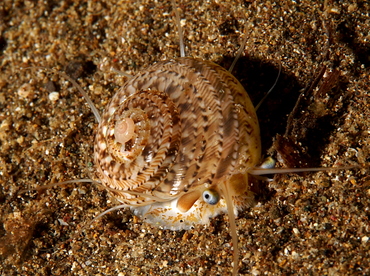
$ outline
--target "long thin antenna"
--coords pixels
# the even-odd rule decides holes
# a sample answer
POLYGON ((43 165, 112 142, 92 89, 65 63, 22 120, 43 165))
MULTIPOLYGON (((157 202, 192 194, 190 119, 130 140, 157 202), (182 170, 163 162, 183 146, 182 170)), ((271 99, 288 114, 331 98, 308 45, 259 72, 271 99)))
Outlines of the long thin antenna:
POLYGON ((260 101, 255 108, 256 112, 258 109, 264 101, 272 91, 275 87, 279 79, 281 73, 282 67, 281 63, 279 63, 279 71, 277 76, 273 85, 266 94, 260 101))
POLYGON ((244 50, 247 40, 248 36, 246 34, 237 53, 233 61, 233 62, 229 68, 228 71, 231 73, 240 57, 244 50))
POLYGON ((339 170, 345 170, 357 168, 360 168, 360 166, 344 166, 342 167, 332 167, 312 168, 274 168, 268 169, 258 168, 254 168, 248 171, 249 174, 254 175, 278 174, 292 173, 307 172, 309 172, 328 171, 339 170))
POLYGON ((101 213, 90 221, 89 224, 85 224, 79 231, 80 232, 86 228, 86 227, 91 225, 92 223, 100 218, 106 214, 112 212, 116 210, 119 210, 127 207, 127 204, 123 204, 115 206, 111 208, 110 208, 107 210, 101 213))
POLYGON ((185 49, 183 35, 181 24, 180 15, 177 9, 175 0, 170 1, 172 2, 173 9, 175 12, 175 22, 178 28, 179 40, 180 51, 180 55, 181 57, 185 57, 185 49))
POLYGON ((57 72, 73 84, 79 91, 83 96, 90 107, 98 123, 102 122, 101 121, 101 117, 98 110, 96 108, 94 104, 90 98, 80 85, 72 78, 70 77, 66 74, 62 72, 57 72))
POLYGON ((227 212, 229 219, 229 226, 233 244, 233 267, 232 276, 236 276, 238 272, 239 254, 238 238, 235 219, 234 208, 233 200, 227 185, 224 183, 221 187, 226 203, 227 208, 227 212))
POLYGON ((33 66, 29 67, 22 68, 24 69, 37 69, 50 70, 56 73, 65 78, 72 83, 74 87, 78 89, 78 90, 82 95, 88 104, 92 111, 94 115, 97 122, 100 123, 101 121, 101 117, 99 113, 99 112, 90 98, 80 85, 72 78, 63 72, 52 69, 46 67, 38 66, 33 66))
POLYGON ((246 32, 248 29, 249 24, 247 19, 244 13, 243 12, 243 16, 246 23, 245 26, 245 36, 235 57, 233 61, 233 62, 228 70, 231 73, 240 57, 243 52, 244 51, 248 36, 247 36, 246 32))

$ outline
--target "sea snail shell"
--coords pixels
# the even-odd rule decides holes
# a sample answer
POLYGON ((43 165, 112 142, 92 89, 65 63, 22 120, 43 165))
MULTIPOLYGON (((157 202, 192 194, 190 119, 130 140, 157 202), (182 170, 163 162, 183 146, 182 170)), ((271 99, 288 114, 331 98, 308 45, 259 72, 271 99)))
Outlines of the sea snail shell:
POLYGON ((94 149, 94 157, 98 175, 104 186, 121 202, 131 207, 135 214, 149 222, 170 229, 190 229, 194 224, 206 224, 210 218, 227 211, 225 193, 229 193, 234 204, 234 214, 240 208, 250 204, 253 197, 248 186, 248 171, 260 161, 260 137, 257 116, 247 93, 241 85, 227 70, 211 62, 190 58, 179 58, 174 60, 158 62, 132 78, 115 94, 107 108, 98 127, 94 149))

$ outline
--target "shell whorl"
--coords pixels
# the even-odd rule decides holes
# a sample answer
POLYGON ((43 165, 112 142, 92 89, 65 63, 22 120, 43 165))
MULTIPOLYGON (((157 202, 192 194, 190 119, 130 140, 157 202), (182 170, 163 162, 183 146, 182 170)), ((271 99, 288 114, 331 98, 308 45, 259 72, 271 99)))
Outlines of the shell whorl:
MULTIPOLYGON (((255 166, 260 158, 260 140, 258 123, 254 108, 247 94, 239 82, 225 69, 211 62, 190 58, 179 58, 175 60, 159 62, 141 72, 131 79, 115 94, 102 117, 95 140, 94 155, 98 175, 102 182, 114 195, 118 200, 134 208, 134 212, 155 223, 161 223, 166 219, 162 216, 172 216, 174 221, 164 228, 187 228, 193 224, 207 222, 209 217, 225 211, 225 204, 222 200, 206 212, 199 211, 205 203, 200 196, 205 189, 211 188, 220 191, 218 184, 223 183, 231 183, 235 187, 233 196, 248 196, 246 175, 249 169, 255 166), (124 132, 130 126, 131 132, 122 138, 118 138, 117 129, 121 127, 120 120, 127 120, 130 124, 123 123, 124 132), (184 214, 189 222, 182 225, 184 214), (171 212, 181 204, 180 211, 171 212), (235 179, 244 183, 234 185, 235 179)), ((242 200, 236 200, 237 205, 243 205, 242 200)))

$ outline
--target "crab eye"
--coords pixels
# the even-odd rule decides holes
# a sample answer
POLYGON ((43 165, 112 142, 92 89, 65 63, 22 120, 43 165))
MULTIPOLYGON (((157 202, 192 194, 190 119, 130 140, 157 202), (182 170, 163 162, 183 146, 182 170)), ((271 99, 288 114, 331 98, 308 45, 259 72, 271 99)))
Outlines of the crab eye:
POLYGON ((218 203, 220 199, 220 196, 218 192, 214 190, 210 189, 208 189, 204 191, 202 197, 203 195, 203 200, 207 203, 211 205, 214 205, 218 203))

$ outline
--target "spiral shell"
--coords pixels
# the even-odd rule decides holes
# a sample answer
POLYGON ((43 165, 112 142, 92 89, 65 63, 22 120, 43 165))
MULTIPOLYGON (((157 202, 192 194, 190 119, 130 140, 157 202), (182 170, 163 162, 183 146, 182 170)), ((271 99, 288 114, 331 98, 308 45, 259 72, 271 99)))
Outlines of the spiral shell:
POLYGON ((122 203, 131 207, 135 214, 149 222, 169 229, 190 229, 193 225, 207 223, 210 218, 226 211, 225 193, 229 193, 235 206, 234 213, 240 208, 250 204, 253 196, 248 187, 248 171, 255 166, 260 159, 260 139, 258 122, 255 110, 246 92, 238 81, 227 70, 211 62, 190 58, 179 58, 174 60, 158 62, 132 78, 115 94, 103 115, 97 131, 94 149, 94 157, 98 175, 104 186, 122 203))

